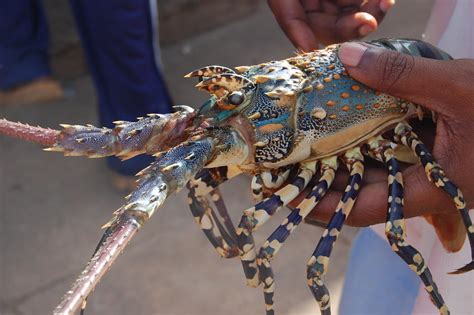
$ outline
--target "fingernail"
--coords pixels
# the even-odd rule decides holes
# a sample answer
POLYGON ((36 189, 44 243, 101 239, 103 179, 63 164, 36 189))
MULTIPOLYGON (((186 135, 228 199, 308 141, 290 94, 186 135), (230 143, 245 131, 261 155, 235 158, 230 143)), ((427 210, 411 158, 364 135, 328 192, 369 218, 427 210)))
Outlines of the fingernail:
POLYGON ((385 13, 395 4, 395 0, 381 0, 379 4, 379 7, 381 11, 385 13))
POLYGON ((358 66, 363 55, 367 49, 367 47, 359 43, 355 42, 348 42, 350 43, 346 43, 342 44, 340 48, 338 53, 339 57, 344 65, 352 67, 354 67, 358 66))
POLYGON ((361 26, 358 30, 360 36, 363 37, 374 31, 374 30, 371 26, 367 25, 362 25, 364 26, 361 26))

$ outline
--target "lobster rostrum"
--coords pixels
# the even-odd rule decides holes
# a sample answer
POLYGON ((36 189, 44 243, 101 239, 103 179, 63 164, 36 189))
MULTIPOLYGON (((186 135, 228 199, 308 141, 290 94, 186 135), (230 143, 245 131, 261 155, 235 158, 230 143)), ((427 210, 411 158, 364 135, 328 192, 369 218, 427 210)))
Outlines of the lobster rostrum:
MULTIPOLYGON (((409 120, 423 115, 423 109, 413 103, 373 90, 351 78, 338 59, 338 44, 322 50, 300 54, 285 60, 232 69, 221 66, 208 66, 190 73, 185 77, 199 77, 197 88, 211 94, 211 98, 197 111, 188 106, 176 106, 176 112, 168 114, 151 114, 135 122, 117 121, 114 129, 77 125, 63 125, 60 131, 0 120, 0 133, 20 138, 47 146, 46 150, 62 152, 67 156, 84 156, 95 158, 114 155, 126 160, 141 153, 155 155, 156 161, 139 173, 138 188, 126 197, 126 203, 116 211, 112 220, 105 225, 105 232, 89 263, 55 310, 57 314, 72 313, 81 306, 119 254, 138 230, 164 202, 168 196, 187 186, 189 193, 188 201, 194 218, 218 253, 225 258, 240 257, 249 287, 263 286, 267 314, 273 314, 274 280, 271 262, 287 238, 316 206, 330 188, 340 164, 348 169, 349 177, 346 189, 316 248, 307 262, 307 279, 309 288, 319 304, 322 314, 331 314, 329 293, 323 281, 334 244, 357 198, 364 172, 364 159, 368 157, 384 163, 388 171, 388 208, 385 232, 392 249, 418 274, 440 314, 450 313, 421 254, 406 241, 403 207, 403 180, 397 150, 408 148, 424 167, 428 180, 451 196, 461 216, 472 249, 474 245, 474 229, 461 191, 448 179, 427 148, 408 124, 409 120), (241 173, 253 175, 251 186, 256 205, 245 210, 237 227, 232 224, 218 187, 223 182, 241 173), (252 235, 279 210, 288 204, 306 189, 310 191, 258 250, 252 235)), ((372 42, 372 44, 426 58, 449 59, 449 55, 426 43, 414 40, 385 39, 372 42)), ((474 269, 474 251, 472 262, 452 273, 461 273, 474 269)))

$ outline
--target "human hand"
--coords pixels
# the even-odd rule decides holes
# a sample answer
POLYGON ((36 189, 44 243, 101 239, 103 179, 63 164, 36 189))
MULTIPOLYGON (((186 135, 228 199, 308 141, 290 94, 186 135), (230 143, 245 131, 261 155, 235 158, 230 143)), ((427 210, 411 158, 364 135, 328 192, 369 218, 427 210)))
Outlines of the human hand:
MULTIPOLYGON (((444 168, 448 177, 463 191, 466 202, 471 206, 474 202, 474 129, 474 87, 471 82, 474 77, 474 59, 465 59, 444 61, 415 57, 366 44, 354 43, 346 43, 339 49, 339 57, 352 77, 376 90, 409 100, 435 112, 437 116, 436 132, 433 141, 433 154, 438 163, 444 168)), ((439 213, 457 213, 452 200, 441 190, 428 181, 423 167, 418 163, 407 168, 403 172, 405 191, 405 216, 409 217, 439 213)), ((359 196, 352 211, 347 220, 347 225, 364 226, 385 222, 386 217, 388 192, 387 185, 387 172, 383 169, 367 167, 359 196)), ((347 175, 337 176, 333 187, 309 216, 308 220, 328 221, 333 213, 345 187, 347 175)))
POLYGON ((319 44, 329 44, 346 41, 363 37, 376 30, 379 24, 383 19, 386 13, 394 4, 396 0, 268 0, 268 4, 281 28, 296 47, 305 51, 309 51, 317 49, 319 44))

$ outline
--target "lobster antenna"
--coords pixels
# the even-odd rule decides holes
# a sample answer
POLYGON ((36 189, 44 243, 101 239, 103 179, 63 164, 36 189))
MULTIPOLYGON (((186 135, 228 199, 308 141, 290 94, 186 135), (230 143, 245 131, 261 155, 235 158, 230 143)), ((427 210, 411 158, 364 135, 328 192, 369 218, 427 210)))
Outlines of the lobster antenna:
POLYGON ((0 134, 4 134, 4 135, 17 138, 49 147, 55 144, 60 131, 52 129, 32 126, 25 124, 12 122, 5 119, 0 119, 0 134))
POLYGON ((92 292, 103 276, 110 268, 119 255, 124 249, 129 242, 135 235, 144 222, 133 216, 123 212, 117 219, 113 225, 107 228, 93 256, 88 263, 83 271, 74 283, 71 288, 63 297, 59 305, 54 309, 53 314, 73 314, 78 309, 83 307, 88 296, 92 292))
MULTIPOLYGON (((104 232, 101 238, 92 255, 91 260, 98 251, 104 244, 107 238, 111 235, 112 231, 112 227, 108 227, 104 232)), ((85 313, 85 309, 87 305, 87 302, 88 296, 86 296, 83 302, 82 302, 80 311, 80 315, 84 315, 85 313)))
POLYGON ((216 151, 215 140, 207 137, 206 138, 181 144, 166 152, 151 165, 140 173, 140 178, 138 182, 138 188, 126 197, 127 203, 115 211, 113 219, 104 225, 106 229, 95 253, 77 279, 73 284, 71 289, 65 294, 60 303, 52 313, 57 314, 72 314, 82 306, 87 297, 94 289, 105 274, 110 268, 119 255, 141 227, 163 203, 169 195, 178 191, 192 178, 200 171, 216 151), (191 160, 186 158, 193 152, 200 152, 191 160))

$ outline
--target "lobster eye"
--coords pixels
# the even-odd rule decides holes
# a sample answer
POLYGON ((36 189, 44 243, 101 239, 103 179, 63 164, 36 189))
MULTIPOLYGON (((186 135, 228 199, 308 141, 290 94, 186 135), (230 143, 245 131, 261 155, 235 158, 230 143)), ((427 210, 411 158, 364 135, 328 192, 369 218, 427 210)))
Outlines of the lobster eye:
POLYGON ((228 96, 228 100, 230 104, 235 105, 239 105, 244 101, 244 97, 245 98, 243 93, 239 91, 234 91, 228 96))

